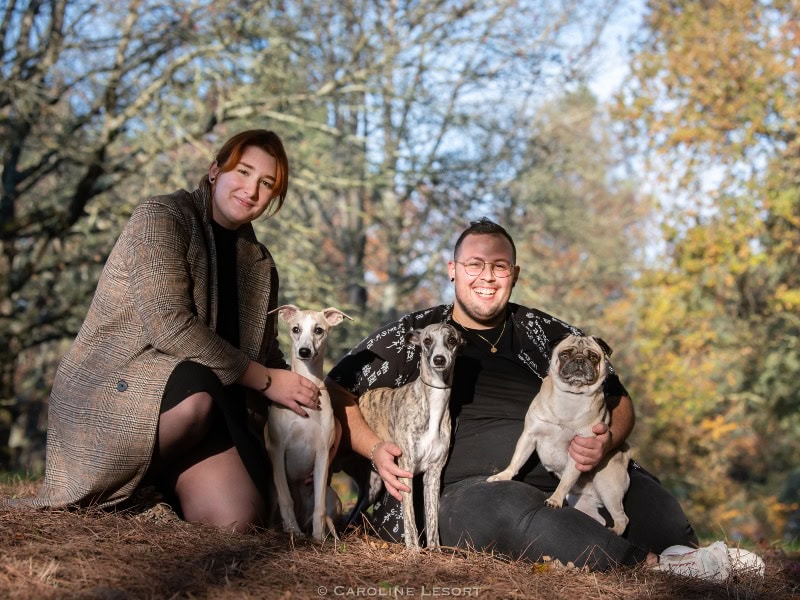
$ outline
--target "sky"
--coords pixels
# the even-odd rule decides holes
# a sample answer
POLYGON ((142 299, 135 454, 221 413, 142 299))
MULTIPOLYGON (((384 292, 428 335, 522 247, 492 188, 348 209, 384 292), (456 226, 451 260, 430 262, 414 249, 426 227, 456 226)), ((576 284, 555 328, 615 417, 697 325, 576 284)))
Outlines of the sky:
POLYGON ((619 88, 628 71, 629 57, 627 49, 627 41, 640 23, 644 13, 644 6, 645 0, 623 0, 617 8, 615 16, 609 24, 601 39, 601 48, 595 61, 597 67, 595 71, 596 75, 590 81, 590 88, 601 102, 608 100, 619 88))

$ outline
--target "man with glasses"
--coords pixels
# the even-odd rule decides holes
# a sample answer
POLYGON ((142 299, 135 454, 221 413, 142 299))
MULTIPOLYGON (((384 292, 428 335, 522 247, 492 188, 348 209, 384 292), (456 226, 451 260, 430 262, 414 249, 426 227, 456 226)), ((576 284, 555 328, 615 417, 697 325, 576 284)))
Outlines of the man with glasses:
MULTIPOLYGON (((419 350, 404 343, 407 332, 437 322, 449 322, 461 331, 466 343, 457 360, 450 406, 454 430, 450 455, 444 471, 440 511, 440 537, 443 545, 488 549, 507 556, 538 561, 549 557, 602 571, 618 564, 631 565, 659 560, 654 556, 670 546, 697 546, 697 537, 678 503, 655 478, 632 461, 630 468, 631 484, 623 505, 631 523, 622 538, 575 508, 551 509, 544 502, 557 485, 557 479, 541 466, 535 453, 513 481, 487 482, 487 477, 506 468, 522 430, 527 410, 548 371, 551 342, 581 331, 543 312, 508 302, 520 273, 513 240, 502 227, 486 219, 473 222, 458 238, 448 270, 455 287, 455 302, 411 313, 367 337, 331 370, 326 384, 344 430, 342 446, 370 459, 385 485, 386 493, 374 506, 371 523, 381 537, 400 542, 404 533, 400 491, 410 489, 402 480, 413 476, 395 463, 402 450, 390 440, 381 440, 366 424, 357 406, 358 396, 375 387, 397 387, 419 376, 419 350)), ((627 439, 634 425, 634 412, 628 395, 612 368, 604 387, 611 414, 610 430, 603 423, 594 427, 595 438, 574 438, 569 452, 583 472, 593 469, 607 453, 627 439)), ((414 480, 415 497, 423 484, 414 480)))

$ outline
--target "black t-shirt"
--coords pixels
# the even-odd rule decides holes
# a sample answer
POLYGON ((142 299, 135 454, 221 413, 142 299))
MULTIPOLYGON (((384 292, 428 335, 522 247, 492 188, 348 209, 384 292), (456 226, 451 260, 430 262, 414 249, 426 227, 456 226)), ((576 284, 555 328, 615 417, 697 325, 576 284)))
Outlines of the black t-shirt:
POLYGON ((238 348, 239 344, 239 306, 238 298, 236 246, 237 234, 236 230, 228 230, 212 220, 212 227, 216 252, 218 306, 216 332, 232 345, 238 348))
MULTIPOLYGON (((508 464, 524 425, 524 420, 532 399, 539 391, 541 379, 515 357, 520 349, 515 337, 510 318, 504 324, 478 333, 456 324, 466 342, 457 359, 450 407, 454 430, 451 442, 451 453, 443 474, 444 485, 473 476, 488 476, 504 469, 508 464), (497 338, 496 353, 491 353, 491 345, 497 338)), ((519 478, 526 476, 533 485, 549 487, 558 481, 545 472, 531 473, 539 461, 534 454, 522 470, 519 478)))

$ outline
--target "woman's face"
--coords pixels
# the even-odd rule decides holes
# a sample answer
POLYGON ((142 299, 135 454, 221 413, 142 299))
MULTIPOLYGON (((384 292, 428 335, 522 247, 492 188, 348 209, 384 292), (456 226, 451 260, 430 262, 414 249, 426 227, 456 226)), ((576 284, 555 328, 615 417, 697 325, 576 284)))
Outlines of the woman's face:
POLYGON ((220 225, 228 229, 235 229, 254 220, 263 214, 273 198, 277 167, 275 158, 260 148, 249 145, 243 152, 238 164, 231 170, 222 172, 215 161, 209 169, 209 179, 213 179, 212 218, 220 225))

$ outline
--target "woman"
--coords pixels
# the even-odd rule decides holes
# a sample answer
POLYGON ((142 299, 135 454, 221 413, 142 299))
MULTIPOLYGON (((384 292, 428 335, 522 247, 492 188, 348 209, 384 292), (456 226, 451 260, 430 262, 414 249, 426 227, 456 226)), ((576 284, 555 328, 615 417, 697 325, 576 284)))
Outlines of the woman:
POLYGON ((282 207, 288 187, 288 160, 279 136, 269 130, 247 130, 232 137, 222 147, 196 190, 149 198, 136 208, 107 260, 85 322, 58 369, 50 397, 46 473, 39 495, 26 503, 38 506, 111 506, 126 500, 143 480, 157 484, 176 501, 176 507, 186 520, 242 530, 264 521, 269 468, 262 440, 248 431, 248 405, 263 414, 269 400, 284 405, 304 417, 306 408, 318 408, 318 389, 310 380, 289 371, 277 343, 276 316, 267 314, 277 305, 278 277, 272 255, 256 238, 251 223, 267 211, 272 215, 282 207))

